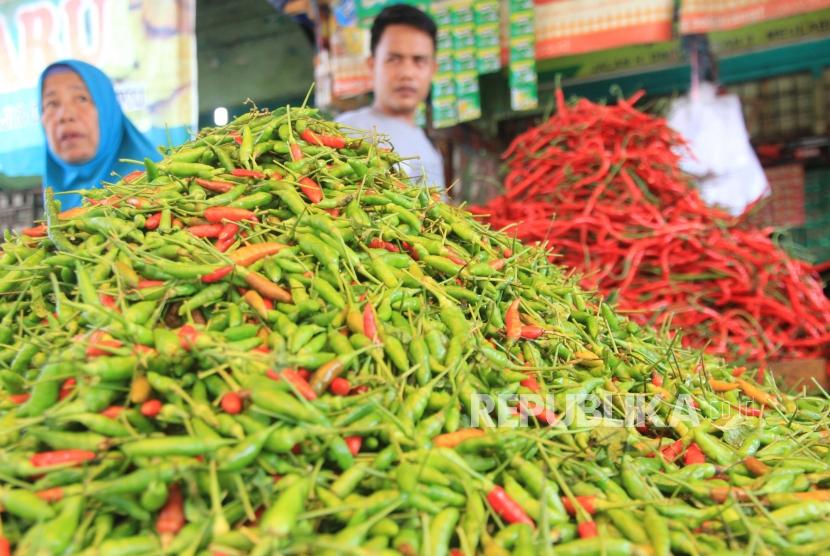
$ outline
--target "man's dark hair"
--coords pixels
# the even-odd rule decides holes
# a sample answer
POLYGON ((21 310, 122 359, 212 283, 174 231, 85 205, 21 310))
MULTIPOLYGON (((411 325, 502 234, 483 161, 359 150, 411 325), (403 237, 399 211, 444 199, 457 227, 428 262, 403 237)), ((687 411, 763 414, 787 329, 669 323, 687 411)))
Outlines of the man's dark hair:
POLYGON ((389 25, 406 25, 422 31, 429 35, 432 40, 434 47, 437 45, 437 26, 431 17, 419 9, 413 6, 405 4, 394 4, 383 9, 374 20, 371 30, 371 52, 374 54, 384 31, 389 25))

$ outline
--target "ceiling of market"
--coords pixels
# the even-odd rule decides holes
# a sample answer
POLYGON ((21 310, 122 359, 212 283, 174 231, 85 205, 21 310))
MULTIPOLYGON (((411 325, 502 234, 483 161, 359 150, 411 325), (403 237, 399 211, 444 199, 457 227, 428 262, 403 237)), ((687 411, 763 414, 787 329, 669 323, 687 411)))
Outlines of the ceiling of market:
POLYGON ((243 104, 248 97, 261 106, 273 107, 287 103, 301 102, 313 81, 313 63, 314 49, 310 38, 295 19, 284 14, 266 0, 248 0, 241 2, 229 2, 225 0, 197 0, 196 24, 198 65, 200 126, 212 124, 213 112, 217 107, 226 106, 232 115, 245 110, 243 104))

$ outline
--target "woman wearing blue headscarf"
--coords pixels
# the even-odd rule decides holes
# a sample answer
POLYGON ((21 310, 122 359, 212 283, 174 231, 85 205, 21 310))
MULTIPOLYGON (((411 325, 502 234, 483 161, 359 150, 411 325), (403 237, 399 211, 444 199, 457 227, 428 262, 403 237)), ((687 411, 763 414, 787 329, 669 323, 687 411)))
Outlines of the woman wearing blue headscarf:
POLYGON ((158 161, 161 156, 123 113, 110 80, 104 73, 92 65, 76 60, 64 60, 52 64, 41 74, 39 91, 41 96, 40 109, 42 123, 47 142, 45 186, 54 190, 63 210, 79 206, 82 198, 80 194, 64 192, 101 187, 101 181, 114 181, 113 172, 123 177, 136 167, 119 159, 143 160, 145 156, 158 161))

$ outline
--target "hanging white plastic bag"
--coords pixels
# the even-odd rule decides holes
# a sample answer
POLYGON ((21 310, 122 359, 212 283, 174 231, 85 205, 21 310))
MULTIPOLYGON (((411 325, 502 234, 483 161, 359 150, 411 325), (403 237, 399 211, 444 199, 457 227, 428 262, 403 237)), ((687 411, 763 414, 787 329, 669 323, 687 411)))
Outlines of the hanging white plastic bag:
POLYGON ((697 178, 702 197, 708 204, 718 206, 736 216, 742 213, 747 206, 769 192, 769 188, 764 172, 750 143, 742 112, 740 99, 733 94, 718 95, 712 83, 702 83, 689 96, 683 97, 674 103, 668 118, 669 125, 683 136, 688 143, 690 149, 682 151, 681 168, 697 178))

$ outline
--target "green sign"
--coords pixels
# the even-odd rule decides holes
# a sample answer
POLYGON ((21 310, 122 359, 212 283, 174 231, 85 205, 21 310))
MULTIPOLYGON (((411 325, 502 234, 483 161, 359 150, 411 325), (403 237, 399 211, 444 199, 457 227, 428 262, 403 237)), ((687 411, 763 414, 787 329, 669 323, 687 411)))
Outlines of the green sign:
MULTIPOLYGON (((578 79, 601 75, 641 71, 645 68, 653 68, 663 66, 676 66, 687 62, 681 49, 679 39, 656 44, 638 45, 537 61, 538 73, 547 74, 560 73, 565 79, 578 79)), ((709 33, 713 54, 719 57, 727 56, 759 48, 764 48, 811 38, 824 38, 830 35, 830 9, 760 23, 734 30, 709 33)))
POLYGON ((830 33, 830 9, 759 23, 736 30, 709 33, 713 52, 717 55, 732 54, 761 47, 765 47, 814 38, 826 38, 830 33))
POLYGON ((637 45, 576 55, 537 61, 539 73, 561 73, 564 79, 579 79, 596 75, 639 70, 644 67, 663 65, 675 65, 683 62, 683 57, 679 41, 666 42, 647 45, 637 45))

